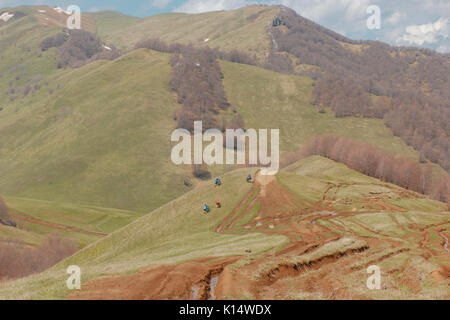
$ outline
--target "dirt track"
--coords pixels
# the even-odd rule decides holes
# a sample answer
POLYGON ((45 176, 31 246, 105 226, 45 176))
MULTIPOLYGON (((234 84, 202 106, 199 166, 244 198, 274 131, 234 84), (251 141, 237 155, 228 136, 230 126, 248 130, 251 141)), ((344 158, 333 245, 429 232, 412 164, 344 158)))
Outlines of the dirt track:
POLYGON ((88 231, 73 227, 54 223, 46 221, 33 217, 23 214, 18 215, 16 214, 11 214, 12 217, 17 220, 25 221, 30 223, 37 224, 49 227, 55 229, 65 230, 66 231, 78 233, 90 235, 101 236, 106 236, 107 234, 95 232, 88 231))
POLYGON ((75 300, 103 300, 107 299, 116 300, 153 300, 184 299, 189 300, 193 298, 203 300, 211 298, 211 279, 221 274, 221 273, 226 266, 237 261, 240 257, 230 257, 219 261, 209 258, 174 265, 160 266, 143 271, 133 275, 105 277, 90 281, 83 287, 81 291, 74 293, 67 298, 75 300))
MULTIPOLYGON (((402 242, 392 239, 361 224, 355 224, 380 238, 365 238, 368 244, 345 252, 333 252, 301 264, 284 263, 287 259, 313 253, 329 243, 339 240, 341 235, 319 223, 317 219, 329 221, 338 230, 344 229, 330 220, 337 216, 349 217, 362 212, 338 212, 331 205, 334 197, 331 190, 346 187, 339 185, 330 185, 323 194, 324 201, 313 203, 301 199, 279 184, 276 177, 262 177, 257 175, 254 185, 228 217, 213 231, 217 233, 233 233, 236 228, 262 233, 282 235, 290 239, 290 243, 276 253, 268 255, 254 256, 243 250, 243 256, 229 258, 219 261, 204 259, 168 266, 152 268, 133 275, 102 278, 87 282, 81 292, 71 295, 69 299, 204 299, 233 297, 237 299, 251 297, 258 299, 286 299, 299 298, 294 294, 289 296, 289 292, 303 292, 301 298, 312 299, 366 299, 367 297, 348 288, 340 279, 342 275, 364 274, 361 283, 365 284, 365 268, 369 265, 378 263, 408 253, 411 249, 402 247, 402 242), (242 225, 238 224, 258 203, 260 207, 256 215, 242 225), (242 259, 247 259, 237 268, 228 266, 242 259), (214 293, 209 292, 211 285, 216 285, 214 293), (389 253, 383 254, 385 248, 393 248, 389 253), (304 279, 291 284, 290 279, 304 279), (365 257, 366 263, 360 263, 365 257), (276 267, 265 267, 269 264, 276 267), (376 258, 370 259, 375 254, 376 258)), ((416 294, 420 293, 420 282, 415 271, 406 269, 402 270, 393 269, 389 274, 402 274, 402 284, 416 294)), ((380 210, 390 210, 400 212, 399 208, 383 203, 378 197, 367 201, 380 210)), ((422 230, 424 237, 419 245, 430 257, 437 254, 428 248, 429 242, 429 232, 422 230)), ((447 270, 436 271, 430 276, 437 281, 445 281, 447 270)), ((441 237, 446 238, 443 230, 439 230, 441 237)), ((393 216, 393 222, 399 226, 397 219, 393 216)), ((438 227, 444 224, 437 224, 426 228, 438 227)), ((446 248, 448 240, 441 245, 446 248)))

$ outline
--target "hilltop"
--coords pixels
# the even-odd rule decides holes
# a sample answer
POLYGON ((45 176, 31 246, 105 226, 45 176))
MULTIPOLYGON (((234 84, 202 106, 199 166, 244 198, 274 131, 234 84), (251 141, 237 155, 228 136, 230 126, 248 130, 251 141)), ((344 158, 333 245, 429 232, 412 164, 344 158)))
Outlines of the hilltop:
POLYGON ((261 59, 265 59, 270 52, 271 44, 270 38, 266 31, 267 26, 271 24, 274 18, 281 11, 279 6, 268 7, 253 5, 230 11, 222 11, 199 14, 194 14, 173 13, 158 15, 146 18, 137 18, 126 16, 116 12, 109 11, 92 14, 97 26, 97 34, 106 41, 114 43, 122 49, 132 49, 137 42, 151 38, 159 38, 166 41, 202 46, 217 47, 228 50, 231 48, 245 51, 251 54, 255 54, 261 59))

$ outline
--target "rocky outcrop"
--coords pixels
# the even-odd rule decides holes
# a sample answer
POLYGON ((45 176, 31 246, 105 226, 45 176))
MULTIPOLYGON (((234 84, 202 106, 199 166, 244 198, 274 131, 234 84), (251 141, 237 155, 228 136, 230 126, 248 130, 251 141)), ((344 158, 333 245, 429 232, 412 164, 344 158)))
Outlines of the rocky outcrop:
POLYGON ((0 224, 2 224, 6 226, 12 227, 16 228, 14 227, 17 227, 16 223, 14 222, 2 219, 0 219, 0 224))

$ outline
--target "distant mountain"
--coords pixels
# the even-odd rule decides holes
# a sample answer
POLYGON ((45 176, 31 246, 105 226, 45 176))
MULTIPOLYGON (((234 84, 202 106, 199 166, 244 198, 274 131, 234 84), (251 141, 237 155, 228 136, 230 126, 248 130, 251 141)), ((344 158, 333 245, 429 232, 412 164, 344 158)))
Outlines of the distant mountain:
POLYGON ((372 41, 354 41, 326 29, 296 14, 293 10, 283 7, 270 33, 273 39, 273 53, 287 57, 294 63, 291 72, 310 76, 318 81, 313 93, 313 103, 320 108, 330 107, 338 117, 347 116, 358 116, 382 118, 389 127, 408 144, 421 152, 422 160, 426 158, 440 165, 448 171, 450 170, 450 145, 449 141, 450 123, 450 55, 443 55, 430 50, 409 48, 393 47, 383 43, 372 41), (304 69, 305 64, 320 68, 304 69))
MULTIPOLYGON (((43 50, 42 45, 45 40, 62 34, 67 14, 49 7, 24 7, 8 9, 11 13, 22 12, 0 26, 0 95, 0 134, 5 138, 0 144, 0 171, 3 178, 0 182, 0 193, 41 199, 56 200, 143 211, 154 209, 189 190, 186 178, 196 182, 189 167, 176 167, 170 163, 170 132, 177 126, 172 114, 180 107, 169 85, 172 70, 169 64, 170 55, 134 48, 137 42, 155 37, 171 43, 190 43, 199 47, 218 47, 223 51, 238 50, 257 57, 258 67, 220 61, 225 94, 232 107, 228 112, 237 111, 248 127, 281 127, 282 153, 297 151, 303 143, 315 135, 331 132, 373 143, 392 154, 405 154, 417 160, 420 156, 396 137, 378 119, 342 117, 335 119, 333 114, 317 112, 312 103, 323 109, 331 107, 337 115, 374 117, 387 112, 394 115, 385 120, 405 141, 422 151, 424 159, 428 158, 446 167, 448 144, 438 134, 448 130, 448 109, 428 101, 422 112, 428 120, 421 126, 409 119, 400 131, 395 123, 397 115, 408 116, 400 107, 388 107, 376 101, 395 101, 417 81, 426 96, 440 99, 445 96, 447 57, 426 51, 400 50, 374 42, 355 42, 317 25, 282 7, 249 6, 238 10, 195 15, 167 14, 141 19, 110 12, 83 14, 82 27, 86 32, 96 32, 91 40, 98 53, 109 52, 104 48, 118 47, 122 56, 113 61, 104 60, 104 55, 86 54, 86 60, 76 69, 61 63, 66 53, 82 51, 83 37, 78 41, 69 32, 62 45, 43 50), (330 83, 337 83, 343 91, 335 96, 324 96, 323 87, 328 94, 327 77, 338 77, 330 83), (434 81, 427 69, 436 70, 434 81), (263 70, 267 68, 292 75, 263 70), (401 79, 409 86, 398 85, 401 79), (319 79, 316 84, 307 78, 319 79), (358 101, 370 101, 366 106, 358 101)), ((222 173, 224 168, 212 168, 212 176, 222 173)), ((410 113, 421 114, 412 108, 410 113)))
POLYGON ((249 6, 238 10, 215 12, 197 15, 175 14, 160 15, 143 19, 128 18, 111 12, 100 13, 96 17, 99 33, 103 38, 113 41, 123 48, 130 48, 139 39, 158 38, 169 43, 177 42, 228 50, 235 49, 257 57, 261 62, 268 61, 270 69, 280 72, 299 74, 321 80, 315 90, 313 101, 319 108, 331 107, 337 116, 359 116, 385 118, 385 123, 408 144, 420 152, 422 157, 450 170, 450 147, 448 134, 450 127, 450 54, 438 54, 433 50, 391 46, 380 42, 352 40, 300 16, 293 10, 283 6, 264 7, 258 6, 249 6), (119 21, 114 28, 114 20, 119 21))

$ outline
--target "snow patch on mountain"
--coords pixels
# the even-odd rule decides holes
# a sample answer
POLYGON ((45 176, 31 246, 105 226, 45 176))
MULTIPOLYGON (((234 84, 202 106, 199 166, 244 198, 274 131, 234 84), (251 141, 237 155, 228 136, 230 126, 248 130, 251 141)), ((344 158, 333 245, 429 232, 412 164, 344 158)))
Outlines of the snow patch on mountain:
POLYGON ((72 13, 70 12, 65 10, 60 7, 56 7, 52 9, 59 13, 63 13, 67 15, 69 15, 72 13))
POLYGON ((15 16, 14 15, 13 13, 5 12, 4 13, 0 15, 0 20, 4 21, 5 22, 6 22, 15 16))

